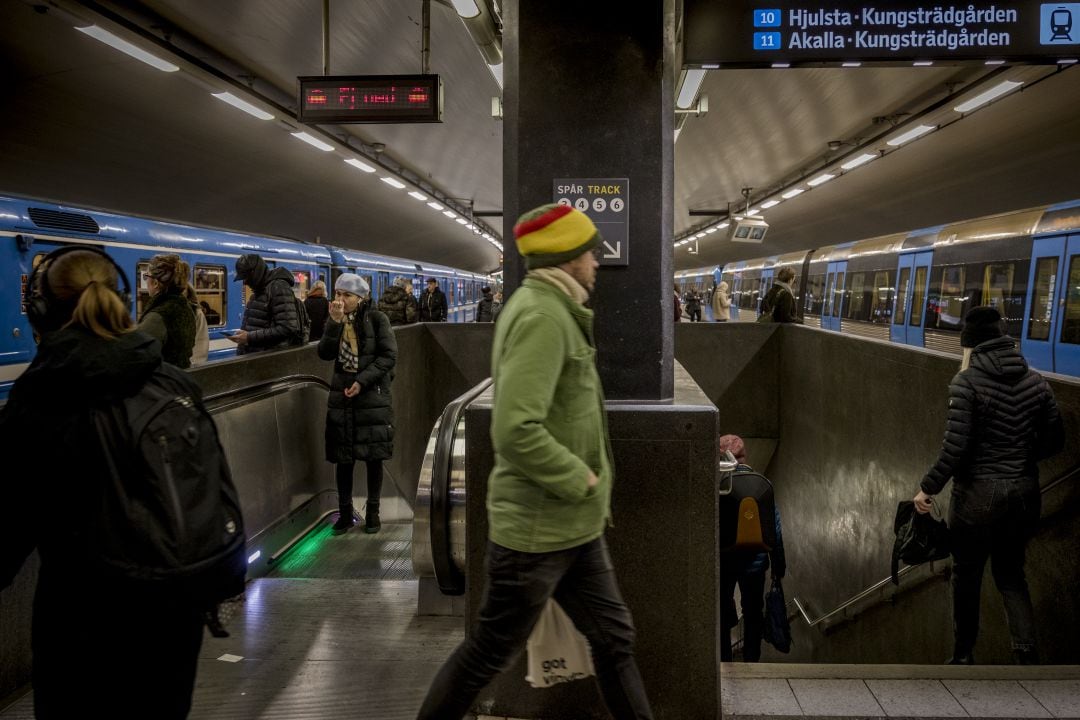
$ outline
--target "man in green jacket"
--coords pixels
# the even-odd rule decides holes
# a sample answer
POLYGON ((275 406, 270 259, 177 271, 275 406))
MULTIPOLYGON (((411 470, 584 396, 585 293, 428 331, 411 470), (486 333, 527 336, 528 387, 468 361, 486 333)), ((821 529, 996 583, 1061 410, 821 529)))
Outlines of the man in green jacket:
POLYGON ((633 653, 634 631, 631 615, 621 597, 603 534, 610 517, 612 462, 602 390, 595 364, 592 311, 583 306, 595 282, 598 263, 592 251, 602 240, 590 218, 571 207, 547 204, 522 215, 513 231, 528 272, 521 287, 510 297, 495 328, 492 362, 495 389, 491 429, 496 461, 488 485, 487 585, 477 625, 444 665, 431 685, 418 719, 462 718, 482 689, 520 653, 549 598, 554 598, 589 641, 602 694, 614 718, 653 718, 633 653))

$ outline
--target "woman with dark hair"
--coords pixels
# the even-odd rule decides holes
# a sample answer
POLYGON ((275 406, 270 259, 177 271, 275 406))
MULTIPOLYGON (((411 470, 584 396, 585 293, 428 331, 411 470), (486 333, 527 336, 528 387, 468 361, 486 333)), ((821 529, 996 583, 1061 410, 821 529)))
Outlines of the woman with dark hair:
MULTIPOLYGON (((15 381, 7 404, 0 412, 0 453, 7 458, 25 458, 30 472, 6 472, 0 482, 0 589, 11 584, 27 556, 36 548, 40 558, 32 626, 34 704, 37 718, 71 718, 85 715, 90 708, 105 709, 114 717, 184 718, 189 711, 203 629, 202 609, 180 599, 174 590, 106 571, 94 544, 102 532, 105 487, 114 482, 93 418, 96 410, 138 393, 162 364, 161 345, 151 336, 133 329, 127 299, 118 292, 118 268, 101 250, 62 248, 46 257, 27 282, 28 315, 40 345, 28 369, 15 381)), ((199 398, 199 388, 183 373, 177 373, 191 398, 199 398)))
POLYGON ((381 528, 379 513, 383 472, 382 462, 392 457, 394 432, 391 387, 397 352, 396 339, 389 320, 385 314, 373 308, 368 284, 359 275, 344 273, 335 282, 335 299, 330 305, 328 322, 317 349, 319 358, 335 362, 329 393, 325 436, 327 460, 336 464, 336 481, 339 499, 339 516, 333 528, 334 535, 346 532, 355 524, 352 500, 353 474, 356 460, 366 463, 368 488, 364 532, 375 533, 381 528))
POLYGON ((150 300, 139 322, 139 329, 162 342, 162 356, 165 361, 180 368, 190 368, 196 337, 196 316, 186 296, 188 281, 188 265, 176 254, 156 255, 150 262, 146 279, 150 300))

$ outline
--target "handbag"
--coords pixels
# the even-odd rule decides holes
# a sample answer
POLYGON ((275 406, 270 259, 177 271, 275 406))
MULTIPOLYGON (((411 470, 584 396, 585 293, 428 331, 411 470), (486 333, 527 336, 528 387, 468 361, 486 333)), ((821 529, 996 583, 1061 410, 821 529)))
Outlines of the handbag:
POLYGON ((791 629, 787 611, 787 607, 781 580, 778 576, 773 575, 771 586, 765 597, 765 621, 763 631, 763 639, 781 653, 789 653, 792 645, 791 629))
POLYGON ((895 537, 891 567, 891 576, 894 584, 899 584, 898 573, 899 564, 901 560, 909 566, 946 558, 950 555, 950 540, 948 527, 944 521, 933 518, 930 513, 924 514, 916 512, 913 501, 907 500, 898 503, 894 524, 895 537))
POLYGON ((588 642, 554 599, 550 597, 527 641, 527 672, 525 679, 533 688, 547 688, 557 684, 576 680, 596 675, 588 642))

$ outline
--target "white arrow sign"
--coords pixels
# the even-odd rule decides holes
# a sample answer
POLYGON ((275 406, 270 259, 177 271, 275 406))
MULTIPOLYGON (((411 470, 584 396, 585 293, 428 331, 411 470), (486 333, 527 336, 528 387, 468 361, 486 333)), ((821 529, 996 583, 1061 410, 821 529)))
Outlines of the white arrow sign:
POLYGON ((604 240, 603 243, 605 249, 604 258, 607 259, 617 259, 621 257, 621 241, 617 241, 614 248, 608 241, 604 240))

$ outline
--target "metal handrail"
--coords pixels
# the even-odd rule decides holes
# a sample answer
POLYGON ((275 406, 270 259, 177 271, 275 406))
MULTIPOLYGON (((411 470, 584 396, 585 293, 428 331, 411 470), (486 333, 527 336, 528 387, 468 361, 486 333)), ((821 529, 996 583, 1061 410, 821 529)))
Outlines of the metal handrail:
MULTIPOLYGON (((833 609, 812 620, 803 603, 797 596, 792 595, 792 601, 800 614, 809 627, 815 627, 838 615, 844 614, 845 620, 855 616, 846 615, 847 610, 861 601, 893 583, 890 575, 847 599, 833 609)), ((924 565, 903 567, 897 574, 899 579, 921 568, 929 567, 929 572, 922 570, 924 576, 918 580, 904 585, 908 587, 940 574, 946 568, 951 566, 951 559, 940 561, 932 561, 924 565)), ((1080 464, 1040 488, 1040 494, 1044 495, 1052 489, 1080 473, 1080 464)))
POLYGON ((329 383, 322 377, 306 374, 297 374, 256 383, 208 395, 203 400, 204 404, 211 409, 212 414, 222 410, 243 405, 286 392, 296 387, 306 385, 314 385, 325 389, 329 389, 329 383))
POLYGON ((450 526, 451 522, 450 477, 452 466, 453 442, 459 420, 464 409, 489 387, 493 381, 490 376, 448 404, 440 417, 438 435, 432 463, 430 517, 429 526, 432 562, 436 579, 442 593, 446 595, 462 595, 465 591, 465 577, 454 563, 451 550, 450 526))

